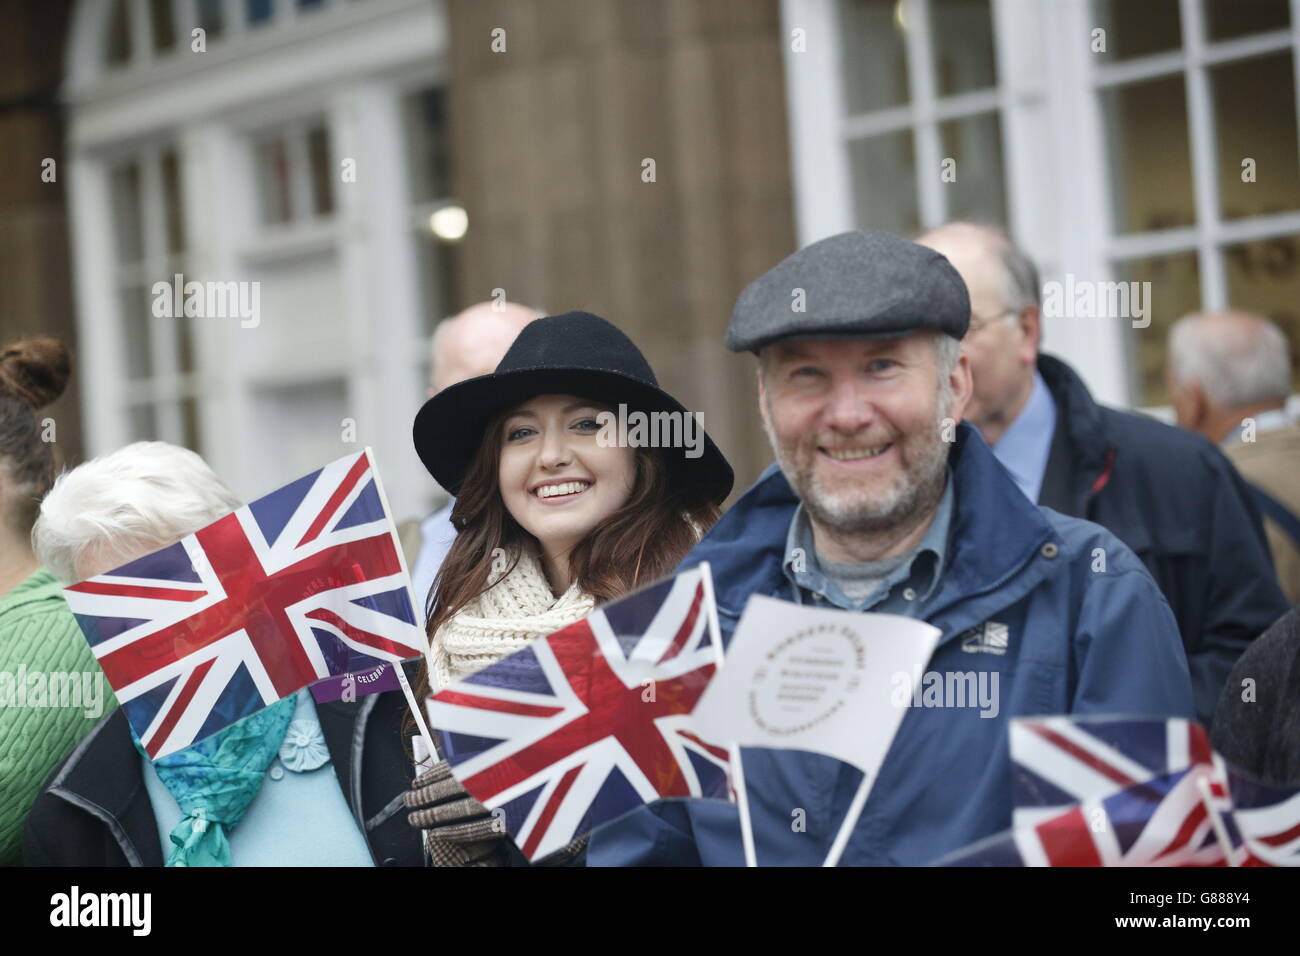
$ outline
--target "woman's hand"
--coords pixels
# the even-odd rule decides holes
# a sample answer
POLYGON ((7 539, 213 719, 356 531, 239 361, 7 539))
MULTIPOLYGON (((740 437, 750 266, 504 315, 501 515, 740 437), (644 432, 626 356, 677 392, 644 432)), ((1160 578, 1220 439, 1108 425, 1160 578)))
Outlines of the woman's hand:
POLYGON ((453 776, 446 761, 442 761, 413 781, 412 788, 403 796, 410 825, 423 831, 433 867, 507 866, 507 836, 503 821, 467 793, 453 776))

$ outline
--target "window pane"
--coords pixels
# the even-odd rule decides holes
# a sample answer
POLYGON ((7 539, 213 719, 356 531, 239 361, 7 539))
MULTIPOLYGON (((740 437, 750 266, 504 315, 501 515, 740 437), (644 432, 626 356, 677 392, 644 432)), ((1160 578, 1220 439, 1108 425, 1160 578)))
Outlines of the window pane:
POLYGON ((946 218, 971 220, 1005 225, 1006 219, 1000 121, 997 112, 947 121, 939 124, 944 158, 955 159, 955 181, 944 184, 948 205, 946 218))
POLYGON ((855 141, 849 147, 857 224, 860 228, 877 230, 900 234, 910 234, 920 229, 914 150, 911 131, 907 130, 855 141))
POLYGON ((153 374, 153 365, 151 351, 151 323, 155 321, 176 321, 172 319, 155 319, 152 313, 152 297, 149 289, 142 285, 126 287, 119 294, 119 304, 121 311, 121 325, 124 335, 124 349, 127 365, 127 377, 133 380, 147 378, 153 374))
POLYGON ((932 0, 931 14, 936 72, 936 88, 940 96, 996 86, 997 82, 992 21, 989 0, 932 0))
POLYGON ((208 41, 220 37, 224 31, 224 0, 198 0, 198 26, 204 29, 208 41))
POLYGON ((290 194, 290 171, 287 148, 282 138, 259 143, 256 147, 258 188, 262 223, 271 224, 288 222, 291 217, 290 194))
POLYGON ((459 287, 457 282, 460 248, 459 244, 442 241, 426 230, 421 230, 417 238, 420 248, 420 273, 422 289, 421 316, 421 334, 428 337, 440 320, 455 313, 459 307, 459 287))
POLYGON ((185 398, 180 403, 182 431, 182 444, 186 447, 201 454, 199 420, 197 399, 192 398, 185 398))
POLYGON ((175 42, 175 33, 173 17, 172 0, 150 0, 149 6, 152 31, 153 46, 156 51, 164 51, 172 48, 175 42))
POLYGON ((1204 0, 1207 36, 1212 40, 1221 40, 1266 31, 1285 28, 1290 25, 1289 0, 1204 0))
MULTIPOLYGON (((1278 323, 1290 340, 1293 369, 1300 369, 1300 309, 1300 236, 1291 235, 1226 247, 1224 251, 1229 301, 1234 307, 1266 315, 1278 323)), ((1293 391, 1300 390, 1300 376, 1293 375, 1293 391)))
POLYGON ((896 0, 842 0, 840 10, 842 43, 841 56, 846 110, 852 114, 904 104, 909 100, 904 35, 895 14, 896 0))
POLYGON ((110 15, 106 39, 106 61, 110 66, 124 64, 131 58, 131 40, 128 10, 126 0, 113 0, 113 7, 110 15))
POLYGON ((412 202, 426 202, 445 198, 451 194, 451 178, 449 136, 446 110, 447 98, 442 88, 430 88, 407 95, 404 106, 409 156, 412 202))
MULTIPOLYGON (((1094 54, 1105 59, 1125 59, 1180 49, 1182 44, 1179 0, 1096 0, 1094 8, 1094 27, 1104 29, 1105 51, 1094 54)), ((1093 39, 1089 37, 1090 49, 1093 39)))
POLYGON ((1144 328, 1133 328, 1131 319, 1125 322, 1130 345, 1131 365, 1138 404, 1148 406, 1169 404, 1164 379, 1167 334, 1170 325, 1180 317, 1201 308, 1199 284, 1199 262, 1195 252, 1190 251, 1162 256, 1131 260, 1116 264, 1115 279, 1122 282, 1150 283, 1149 292, 1143 290, 1141 301, 1148 310, 1150 325, 1144 328))
POLYGON ((1296 105, 1292 73, 1291 53, 1234 62, 1209 71, 1214 100, 1222 214, 1225 220, 1300 208, 1300 158, 1297 151, 1296 105), (1255 161, 1243 168, 1244 160, 1255 161))
MULTIPOLYGON (((182 373, 191 373, 194 369, 194 322, 203 320, 192 317, 186 317, 182 315, 182 317, 170 320, 177 323, 176 347, 178 354, 178 370, 182 373)), ((186 276, 186 282, 191 278, 186 276)))
POLYGON ((317 126, 310 129, 307 135, 309 161, 312 189, 314 215, 325 215, 333 211, 333 170, 331 166, 328 133, 324 126, 317 126))
POLYGON ((158 440, 157 412, 153 405, 137 405, 129 408, 130 429, 132 441, 149 441, 158 440))
POLYGON ((141 194, 141 181, 139 165, 136 161, 130 161, 113 169, 111 175, 112 203, 117 250, 117 259, 120 264, 136 263, 142 259, 144 254, 141 194))
POLYGON ((167 234, 167 248, 169 253, 174 254, 180 253, 184 247, 183 202, 181 189, 179 160, 174 150, 168 150, 162 154, 161 164, 162 182, 167 234))
POLYGON ((273 0, 246 0, 246 21, 251 26, 260 25, 271 20, 273 12, 273 0))
POLYGON ((1193 224, 1195 213, 1183 76, 1177 76, 1105 90, 1100 95, 1107 137, 1115 230, 1120 233, 1149 231, 1193 224))

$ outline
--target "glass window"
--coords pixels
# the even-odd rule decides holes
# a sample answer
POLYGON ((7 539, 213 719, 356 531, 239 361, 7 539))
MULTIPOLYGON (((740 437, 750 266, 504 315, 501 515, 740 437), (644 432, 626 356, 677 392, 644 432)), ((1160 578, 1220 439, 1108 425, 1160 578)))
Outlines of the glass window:
POLYGON ((1229 39, 1254 33, 1287 28, 1290 24, 1289 0, 1204 0, 1206 21, 1206 35, 1211 41, 1229 39))
POLYGON ((1144 232, 1194 224, 1196 217, 1188 135, 1184 77, 1180 75, 1103 90, 1101 98, 1103 120, 1107 135, 1114 224, 1117 233, 1144 232))
POLYGON ((447 198, 451 192, 450 141, 446 108, 447 98, 444 89, 435 87, 417 91, 407 96, 404 102, 411 183, 411 198, 413 202, 427 202, 447 198))
POLYGON ((1131 319, 1125 320, 1133 360, 1134 394, 1138 396, 1138 404, 1146 406, 1166 405, 1169 401, 1164 378, 1167 336, 1170 325, 1185 314, 1201 310, 1198 256, 1194 250, 1166 255, 1135 259, 1117 263, 1114 280, 1122 282, 1150 283, 1149 287, 1140 287, 1144 305, 1149 311, 1150 324, 1144 328, 1132 328, 1131 319))
POLYGON ((996 86, 997 79, 992 20, 989 0, 932 0, 931 11, 937 93, 943 96, 996 86))
MULTIPOLYGON (((1105 49, 1095 55, 1110 60, 1119 60, 1178 50, 1182 44, 1179 0, 1096 0, 1094 7, 1094 28, 1104 29, 1105 49)), ((1091 36, 1088 49, 1093 49, 1091 36)))
POLYGON ((141 285, 129 285, 119 293, 119 299, 127 364, 127 378, 134 380, 146 379, 154 374, 151 343, 152 335, 152 322, 157 321, 176 321, 171 319, 155 319, 152 313, 153 298, 151 289, 141 285))
MULTIPOLYGON (((1300 236, 1289 235, 1229 246, 1224 249, 1229 302, 1235 307, 1265 315, 1276 321, 1290 340, 1293 370, 1300 370, 1300 287, 1300 236)), ((1293 391, 1300 390, 1300 378, 1293 374, 1293 391)))
POLYGON ((257 144, 257 174, 262 222, 266 224, 287 223, 292 217, 288 151, 285 141, 281 138, 257 144))
POLYGON ((909 235, 920 229, 913 134, 908 130, 853 141, 849 147, 851 171, 854 184, 856 223, 861 228, 909 235))
POLYGON ((106 38, 106 62, 111 66, 120 65, 128 62, 131 56, 131 39, 128 8, 126 0, 112 0, 113 6, 110 14, 106 38))
POLYGON ((167 249, 170 254, 180 253, 184 248, 184 219, 179 160, 174 150, 167 150, 162 154, 161 165, 164 207, 166 220, 167 249))
POLYGON ((154 406, 149 404, 133 405, 129 410, 130 430, 132 441, 151 441, 159 439, 156 410, 154 406))
POLYGON ((144 243, 142 225, 141 181, 139 164, 135 161, 130 161, 114 168, 110 175, 118 264, 132 264, 140 262, 144 255, 144 243))
POLYGON ((273 16, 273 0, 246 0, 246 22, 251 26, 258 26, 270 21, 273 16))
POLYGON ((313 210, 315 215, 325 215, 333 211, 333 169, 331 165, 328 133, 324 126, 314 126, 307 132, 307 140, 312 188, 313 210))
POLYGON ((1005 225, 1007 220, 1004 187, 1000 118, 996 112, 949 120, 939 125, 944 158, 955 159, 955 181, 945 183, 948 219, 961 219, 1005 225))
POLYGON ((198 24, 205 32, 206 40, 210 41, 219 37, 223 34, 225 25, 224 10, 224 0, 197 0, 198 8, 198 24))
POLYGON ((149 7, 152 35, 153 47, 155 51, 163 51, 171 49, 175 43, 175 30, 172 0, 150 0, 149 7))
POLYGON ((460 250, 459 244, 441 240, 427 229, 420 231, 417 239, 420 257, 419 270, 422 288, 421 333, 426 336, 431 335, 436 325, 441 319, 458 311, 460 304, 460 296, 457 280, 460 250))
POLYGON ((1296 103, 1291 52, 1278 55, 1233 62, 1209 70, 1214 104, 1214 124, 1218 148, 1220 195, 1223 219, 1233 219, 1300 208, 1300 158, 1297 151, 1296 103))
POLYGON ((845 0, 840 5, 841 27, 841 61, 846 109, 850 115, 906 104, 910 95, 908 85, 902 13, 902 7, 894 0, 845 0))

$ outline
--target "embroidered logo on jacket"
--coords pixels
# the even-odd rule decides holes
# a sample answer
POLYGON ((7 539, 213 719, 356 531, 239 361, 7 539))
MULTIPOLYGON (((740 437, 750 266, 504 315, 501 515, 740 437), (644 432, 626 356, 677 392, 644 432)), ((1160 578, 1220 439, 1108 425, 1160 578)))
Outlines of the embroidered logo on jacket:
POLYGON ((1000 655, 1005 655, 1008 646, 1009 634, 1008 625, 993 621, 989 621, 979 627, 974 628, 967 632, 962 641, 961 647, 964 652, 971 653, 986 653, 1000 655))

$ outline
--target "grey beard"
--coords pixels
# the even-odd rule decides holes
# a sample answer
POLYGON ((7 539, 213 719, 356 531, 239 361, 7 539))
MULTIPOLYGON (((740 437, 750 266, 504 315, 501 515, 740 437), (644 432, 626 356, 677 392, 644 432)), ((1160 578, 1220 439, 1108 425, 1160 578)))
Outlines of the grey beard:
POLYGON ((916 480, 909 485, 896 488, 877 507, 849 504, 838 507, 820 490, 814 468, 804 480, 781 447, 769 423, 771 418, 770 409, 764 427, 779 466, 811 517, 818 523, 839 533, 854 535, 872 535, 886 532, 915 523, 918 517, 927 513, 937 505, 944 491, 949 449, 941 437, 941 430, 952 404, 951 388, 942 388, 933 428, 935 440, 915 470, 916 480))

